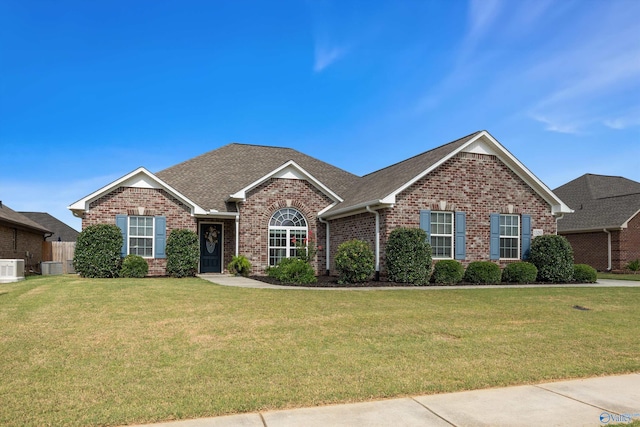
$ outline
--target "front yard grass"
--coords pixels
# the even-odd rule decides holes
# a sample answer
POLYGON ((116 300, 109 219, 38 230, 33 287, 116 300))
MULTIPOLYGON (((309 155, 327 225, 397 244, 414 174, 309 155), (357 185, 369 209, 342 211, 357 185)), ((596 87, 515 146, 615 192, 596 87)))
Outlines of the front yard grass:
POLYGON ((0 286, 0 426, 118 425, 212 416, 243 412, 455 391, 640 371, 640 288, 528 288, 514 289, 350 291, 246 289, 219 286, 200 279, 82 279, 75 276, 48 276, 0 286))
POLYGON ((628 274, 608 273, 598 272, 597 275, 598 279, 604 279, 621 280, 640 281, 640 273, 638 274, 628 274))

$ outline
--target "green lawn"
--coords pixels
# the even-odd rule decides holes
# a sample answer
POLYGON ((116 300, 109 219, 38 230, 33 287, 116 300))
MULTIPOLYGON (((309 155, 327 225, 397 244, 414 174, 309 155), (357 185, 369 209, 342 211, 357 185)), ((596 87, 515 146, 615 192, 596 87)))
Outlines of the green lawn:
POLYGON ((640 273, 638 274, 624 274, 606 273, 598 272, 598 279, 604 279, 623 280, 640 281, 640 273))
POLYGON ((261 410, 434 393, 640 371, 640 288, 528 288, 516 289, 349 291, 246 289, 219 286, 200 279, 142 279, 88 280, 70 276, 48 276, 0 286, 0 426, 115 425, 200 417, 261 410), (591 309, 586 311, 574 309, 576 305, 591 309))

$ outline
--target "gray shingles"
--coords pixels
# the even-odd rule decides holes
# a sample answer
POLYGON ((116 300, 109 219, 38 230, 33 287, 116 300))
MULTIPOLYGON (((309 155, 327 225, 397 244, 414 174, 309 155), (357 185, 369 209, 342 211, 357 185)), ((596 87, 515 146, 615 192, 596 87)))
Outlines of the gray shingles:
POLYGON ((157 176, 207 210, 213 209, 224 212, 234 209, 226 201, 230 195, 241 190, 291 160, 295 162, 338 195, 342 197, 349 187, 362 178, 290 148, 284 148, 233 143, 196 157, 159 172, 157 176))
POLYGON ((44 212, 19 212, 21 214, 54 233, 52 236, 46 238, 47 241, 53 241, 76 242, 79 232, 68 225, 49 214, 44 212))
POLYGON ((47 233, 51 231, 47 229, 40 224, 15 211, 11 209, 7 206, 1 203, 0 208, 0 222, 4 222, 14 226, 30 229, 38 232, 47 233))
POLYGON ((576 212, 566 215, 558 221, 558 232, 565 232, 583 230, 601 230, 605 228, 617 228, 621 226, 640 210, 640 183, 622 177, 586 174, 554 190, 556 194, 576 212))

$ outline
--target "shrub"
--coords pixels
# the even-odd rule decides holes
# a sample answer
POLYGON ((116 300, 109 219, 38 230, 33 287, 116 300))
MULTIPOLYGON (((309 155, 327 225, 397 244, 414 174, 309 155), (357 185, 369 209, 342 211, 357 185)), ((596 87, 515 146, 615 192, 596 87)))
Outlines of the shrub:
POLYGON ((437 284, 455 284, 461 281, 464 276, 464 268, 462 264, 455 260, 440 260, 435 264, 431 281, 437 284))
POLYGON ((574 264, 573 281, 580 283, 595 283, 597 280, 597 271, 592 267, 586 264, 574 264))
POLYGON ((195 276, 199 260, 199 246, 198 235, 193 231, 185 229, 173 229, 167 239, 166 247, 167 261, 167 265, 166 270, 168 275, 179 278, 182 277, 195 276))
POLYGON ((108 224, 99 224, 86 227, 79 235, 77 239, 73 262, 75 270, 83 277, 94 278, 108 278, 117 277, 120 268, 121 258, 121 250, 123 242, 121 231, 116 225, 108 224))
POLYGON ((640 259, 636 259, 634 260, 629 262, 626 266, 627 269, 634 272, 634 274, 640 271, 640 259))
POLYGON ((122 261, 122 266, 120 272, 120 277, 133 278, 142 278, 146 276, 148 272, 148 264, 146 260, 142 257, 138 255, 130 254, 125 257, 122 261))
POLYGON ((386 264, 389 281, 419 285, 428 284, 431 271, 431 249, 430 245, 427 241, 427 235, 424 230, 417 228, 397 228, 391 232, 386 247, 386 264))
POLYGON ((502 273, 502 282, 519 283, 531 283, 536 281, 538 271, 535 265, 528 262, 516 262, 507 264, 502 273))
POLYGON ((233 256, 232 260, 227 266, 227 268, 231 274, 246 276, 250 274, 252 266, 248 259, 242 255, 237 256, 233 256))
POLYGON ((538 270, 537 280, 547 282, 571 282, 573 275, 573 267, 574 263, 572 247, 564 236, 556 235, 543 235, 534 238, 531 244, 530 255, 530 262, 534 264, 538 270))
POLYGON ((298 258, 283 258, 276 266, 267 268, 267 275, 276 279, 284 283, 307 284, 315 283, 317 279, 314 271, 310 264, 305 261, 298 258))
POLYGON ((339 272, 339 278, 338 282, 342 284, 363 282, 369 280, 375 271, 375 266, 374 255, 368 243, 355 239, 343 243, 339 245, 335 259, 336 268, 339 272))
POLYGON ((502 274, 499 266, 498 265, 488 261, 477 261, 469 263, 464 275, 464 280, 465 282, 481 284, 497 284, 501 282, 502 274))

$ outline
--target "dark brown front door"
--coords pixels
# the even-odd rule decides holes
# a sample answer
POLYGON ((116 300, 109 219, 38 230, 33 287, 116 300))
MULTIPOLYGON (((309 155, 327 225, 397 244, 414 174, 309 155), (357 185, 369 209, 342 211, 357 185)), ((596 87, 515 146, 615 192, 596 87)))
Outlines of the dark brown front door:
POLYGON ((218 273, 222 272, 222 224, 202 224, 200 232, 200 269, 202 273, 206 273, 210 272, 214 273, 218 273))

